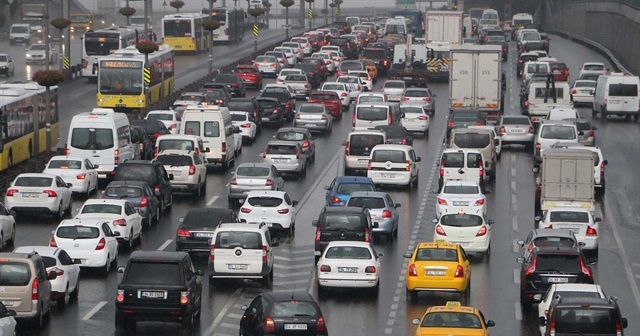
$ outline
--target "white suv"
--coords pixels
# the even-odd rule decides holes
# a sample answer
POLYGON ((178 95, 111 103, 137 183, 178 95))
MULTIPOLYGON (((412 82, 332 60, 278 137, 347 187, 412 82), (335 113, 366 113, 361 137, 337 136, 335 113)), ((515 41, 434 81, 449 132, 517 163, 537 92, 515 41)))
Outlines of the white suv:
POLYGON ((182 191, 191 191, 198 199, 206 188, 206 179, 207 169, 205 163, 197 152, 190 150, 164 150, 157 155, 156 160, 163 164, 168 174, 173 174, 173 178, 171 181, 171 188, 182 191))
POLYGON ((218 279, 251 279, 260 281, 263 287, 268 288, 273 282, 274 251, 273 247, 278 246, 278 241, 272 241, 267 224, 229 223, 223 223, 217 227, 211 240, 211 246, 209 260, 209 267, 210 285, 216 285, 218 279))
POLYGON ((412 146, 407 145, 385 144, 375 146, 371 152, 368 165, 367 177, 371 178, 376 185, 403 185, 410 189, 418 186, 419 172, 419 163, 422 159, 416 155, 412 146))

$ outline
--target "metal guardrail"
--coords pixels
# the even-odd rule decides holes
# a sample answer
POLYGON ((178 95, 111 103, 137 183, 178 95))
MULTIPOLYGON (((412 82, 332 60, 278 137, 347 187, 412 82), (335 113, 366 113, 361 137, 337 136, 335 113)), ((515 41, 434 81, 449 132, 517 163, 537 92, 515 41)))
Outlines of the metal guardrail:
POLYGON ((64 155, 64 148, 58 148, 55 150, 50 152, 41 153, 27 161, 17 164, 12 167, 0 172, 0 194, 4 195, 11 182, 19 175, 25 173, 39 173, 43 171, 51 158, 57 155, 64 155))

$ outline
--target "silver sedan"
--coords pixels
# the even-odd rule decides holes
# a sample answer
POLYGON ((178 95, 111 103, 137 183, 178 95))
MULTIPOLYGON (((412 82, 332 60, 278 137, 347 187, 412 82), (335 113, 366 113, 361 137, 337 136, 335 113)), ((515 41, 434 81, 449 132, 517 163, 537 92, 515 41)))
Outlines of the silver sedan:
POLYGON ((395 237, 397 237, 399 222, 399 211, 396 209, 402 206, 398 203, 394 203, 390 195, 384 192, 358 191, 351 193, 349 198, 346 203, 346 206, 367 207, 370 211, 372 222, 377 222, 378 226, 372 230, 377 234, 383 234, 390 240, 395 237))
POLYGON ((233 177, 228 186, 228 202, 230 207, 232 207, 241 200, 246 199, 248 192, 255 190, 273 190, 280 191, 284 190, 284 181, 277 169, 273 165, 264 163, 243 163, 238 166, 235 172, 232 173, 233 177))
POLYGON ((305 128, 309 130, 321 131, 326 134, 330 134, 332 130, 332 120, 333 118, 324 104, 317 104, 308 103, 300 105, 294 119, 294 127, 298 127, 305 128))
POLYGON ((519 144, 524 145, 528 149, 532 148, 533 143, 535 136, 535 130, 530 120, 527 116, 514 116, 502 116, 496 128, 502 140, 502 145, 519 144))

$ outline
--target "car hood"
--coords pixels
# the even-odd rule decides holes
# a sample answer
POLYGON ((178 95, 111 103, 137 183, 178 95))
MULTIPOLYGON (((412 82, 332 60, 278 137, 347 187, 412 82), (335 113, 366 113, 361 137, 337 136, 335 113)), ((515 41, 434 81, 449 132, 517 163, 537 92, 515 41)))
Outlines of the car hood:
POLYGON ((0 60, 0 67, 5 66, 6 66, 10 63, 6 62, 1 62, 0 60))
POLYGON ((29 50, 31 51, 27 51, 26 55, 34 56, 38 55, 39 56, 43 56, 45 55, 45 51, 43 50, 29 50))

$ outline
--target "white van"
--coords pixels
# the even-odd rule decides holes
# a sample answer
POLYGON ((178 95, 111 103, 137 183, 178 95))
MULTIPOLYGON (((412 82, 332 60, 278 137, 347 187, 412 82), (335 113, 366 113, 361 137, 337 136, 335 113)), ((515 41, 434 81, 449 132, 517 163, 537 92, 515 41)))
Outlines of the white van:
POLYGON ((136 159, 134 148, 130 138, 130 124, 127 115, 123 113, 116 113, 113 109, 95 108, 90 112, 80 113, 73 117, 70 125, 66 149, 67 155, 83 157, 98 165, 98 177, 102 179, 114 174, 118 165, 128 160, 136 159))
POLYGON ((224 170, 235 163, 235 144, 234 133, 236 131, 232 123, 230 111, 225 107, 214 105, 201 104, 188 106, 186 110, 183 112, 180 130, 181 134, 188 135, 193 135, 201 137, 205 148, 205 157, 209 165, 220 164, 224 170), (210 149, 207 153, 206 149, 210 149))
POLYGON ((485 192, 485 187, 487 180, 487 175, 484 168, 485 159, 481 151, 474 149, 447 149, 443 151, 440 162, 439 190, 441 190, 445 182, 451 180, 456 180, 477 182, 480 186, 483 193, 485 192))
POLYGON ((10 45, 19 43, 23 43, 29 45, 31 40, 31 37, 33 33, 31 26, 29 24, 21 23, 17 23, 10 26, 9 39, 10 45))
POLYGON ((499 140, 491 130, 485 129, 456 128, 451 131, 449 148, 458 149, 476 149, 480 151, 486 159, 484 162, 486 172, 491 178, 495 178, 496 163, 497 157, 497 144, 499 140))
POLYGON ((373 129, 377 126, 384 125, 396 125, 400 123, 401 117, 400 108, 398 103, 384 102, 386 103, 369 103, 356 105, 353 117, 353 130, 360 130, 373 129))
POLYGON ((599 112, 604 121, 607 115, 614 114, 620 116, 625 116, 629 121, 632 115, 637 122, 640 117, 640 112, 639 108, 640 100, 640 80, 638 76, 628 76, 621 73, 612 73, 608 75, 602 75, 598 77, 593 106, 593 114, 594 118, 599 112))

